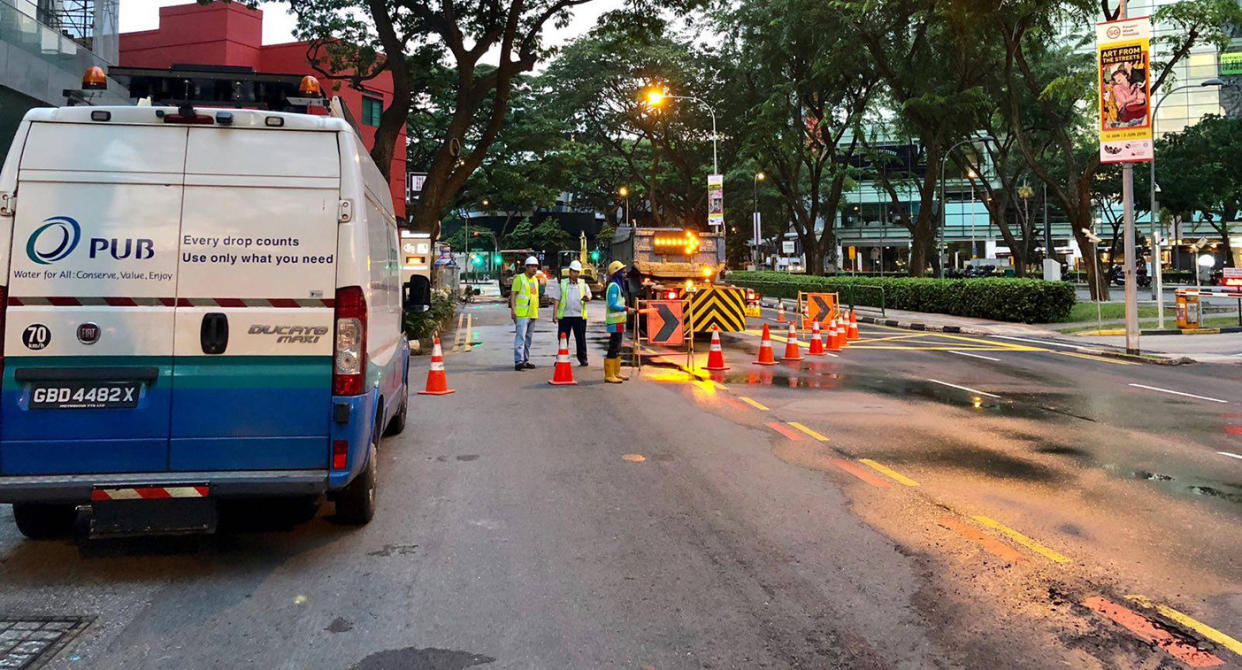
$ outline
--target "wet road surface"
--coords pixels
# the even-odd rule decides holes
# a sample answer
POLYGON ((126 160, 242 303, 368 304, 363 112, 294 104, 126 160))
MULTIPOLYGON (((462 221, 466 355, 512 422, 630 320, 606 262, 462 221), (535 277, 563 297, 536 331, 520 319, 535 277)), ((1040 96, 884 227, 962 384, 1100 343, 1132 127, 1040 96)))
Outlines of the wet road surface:
MULTIPOLYGON (((471 306, 483 345, 445 360, 453 396, 413 399, 408 430, 382 447, 378 517, 361 530, 335 525, 329 503, 311 523, 283 529, 281 519, 254 519, 214 537, 89 543, 23 541, 0 505, 0 619, 85 618, 48 667, 470 668, 1242 667, 1242 366, 1137 366, 1038 341, 922 333, 863 325, 862 340, 833 356, 755 366, 761 320, 723 338, 727 372, 683 371, 684 356, 651 351, 640 377, 620 386, 602 383, 599 318, 590 330, 592 367, 573 367, 578 387, 548 386, 555 349, 551 322, 538 326, 533 371, 512 371, 512 327, 499 305, 471 306)), ((428 362, 416 359, 410 379, 421 385, 428 362)), ((705 363, 708 344, 700 341, 695 362, 705 363)))

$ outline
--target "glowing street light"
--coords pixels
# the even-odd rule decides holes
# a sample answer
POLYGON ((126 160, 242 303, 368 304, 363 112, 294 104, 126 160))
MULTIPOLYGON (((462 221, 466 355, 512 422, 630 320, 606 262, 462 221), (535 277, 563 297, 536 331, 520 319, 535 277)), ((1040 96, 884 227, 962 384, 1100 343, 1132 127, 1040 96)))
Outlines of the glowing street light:
POLYGON ((712 119, 713 165, 713 174, 719 174, 717 155, 717 128, 716 113, 713 107, 705 101, 694 96, 671 95, 660 89, 652 87, 646 91, 646 98, 648 105, 659 108, 668 100, 688 100, 699 103, 708 109, 712 119))
POLYGON ((630 222, 629 217, 629 212, 628 199, 629 191, 627 187, 623 186, 619 188, 618 193, 625 201, 625 222, 627 226, 630 222))

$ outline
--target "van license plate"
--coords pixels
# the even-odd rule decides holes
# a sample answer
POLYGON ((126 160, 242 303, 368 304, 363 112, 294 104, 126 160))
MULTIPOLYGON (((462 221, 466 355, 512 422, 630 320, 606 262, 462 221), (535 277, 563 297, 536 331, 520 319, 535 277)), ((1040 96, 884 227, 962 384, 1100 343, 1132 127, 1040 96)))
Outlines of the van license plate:
POLYGON ((140 383, 135 381, 121 382, 37 382, 32 384, 31 409, 120 409, 137 407, 140 383))

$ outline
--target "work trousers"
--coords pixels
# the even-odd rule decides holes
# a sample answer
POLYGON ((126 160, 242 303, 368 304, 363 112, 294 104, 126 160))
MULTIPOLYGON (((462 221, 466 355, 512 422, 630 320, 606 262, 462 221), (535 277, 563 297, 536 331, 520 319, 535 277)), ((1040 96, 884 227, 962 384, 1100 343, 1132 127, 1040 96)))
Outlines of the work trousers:
POLYGON ((608 350, 607 351, 606 358, 618 358, 620 354, 620 350, 624 334, 623 332, 614 332, 609 334, 608 350))
POLYGON ((536 319, 524 318, 518 318, 515 323, 514 356, 514 360, 515 364, 519 364, 529 362, 529 355, 536 319))
POLYGON ((568 317, 561 317, 558 321, 558 338, 563 337, 568 338, 571 332, 576 344, 576 354, 578 361, 584 365, 587 363, 587 349, 585 335, 586 325, 586 321, 584 317, 566 316, 568 317))

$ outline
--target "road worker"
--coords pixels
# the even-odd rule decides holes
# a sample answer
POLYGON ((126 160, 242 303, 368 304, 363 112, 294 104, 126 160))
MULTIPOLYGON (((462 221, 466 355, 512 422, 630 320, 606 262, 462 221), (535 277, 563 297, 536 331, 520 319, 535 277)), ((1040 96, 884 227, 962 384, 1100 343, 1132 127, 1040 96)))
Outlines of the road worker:
POLYGON ((605 381, 609 383, 620 383, 629 379, 620 374, 620 349, 624 333, 627 314, 636 311, 627 305, 628 294, 625 278, 625 265, 620 261, 613 261, 608 268, 609 281, 606 292, 606 329, 609 334, 608 350, 604 361, 605 381))
POLYGON ((517 371, 536 368, 529 361, 529 353, 535 324, 538 318, 539 296, 539 283, 535 273, 539 270, 539 260, 531 255, 525 260, 524 272, 515 275, 512 283, 509 302, 511 311, 511 317, 515 324, 514 355, 514 367, 517 371))
POLYGON ((561 279, 559 290, 554 303, 554 320, 557 324, 558 340, 564 337, 567 341, 572 332, 576 345, 576 353, 580 366, 588 366, 585 335, 586 321, 586 302, 592 298, 591 292, 585 281, 581 278, 582 268, 580 261, 574 259, 569 266, 568 277, 561 279))

